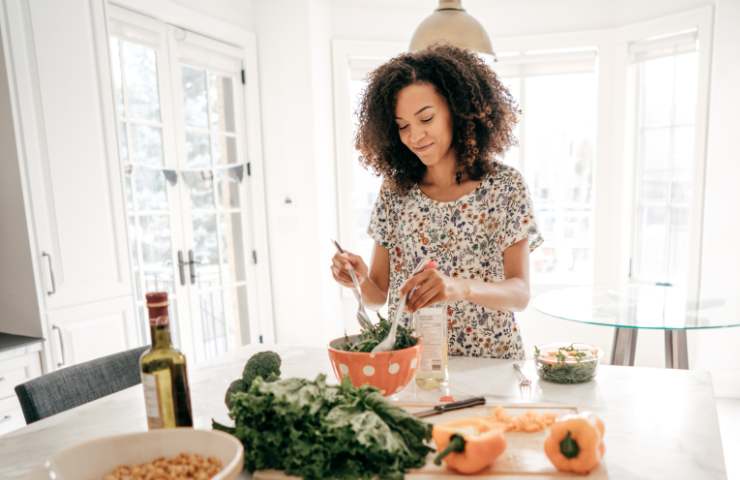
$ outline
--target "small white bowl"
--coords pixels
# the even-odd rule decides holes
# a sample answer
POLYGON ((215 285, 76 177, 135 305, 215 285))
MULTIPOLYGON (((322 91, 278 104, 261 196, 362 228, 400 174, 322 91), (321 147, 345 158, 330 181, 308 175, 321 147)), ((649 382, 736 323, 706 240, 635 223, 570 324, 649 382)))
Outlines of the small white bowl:
POLYGON ((243 466, 243 447, 240 441, 231 435, 218 431, 197 430, 189 428, 155 430, 107 437, 93 440, 70 447, 55 454, 48 459, 45 466, 49 479, 60 480, 101 480, 119 465, 131 465, 147 463, 159 457, 174 457, 181 453, 190 453, 208 457, 212 456, 221 460, 223 468, 212 480, 234 480, 241 473, 243 466))

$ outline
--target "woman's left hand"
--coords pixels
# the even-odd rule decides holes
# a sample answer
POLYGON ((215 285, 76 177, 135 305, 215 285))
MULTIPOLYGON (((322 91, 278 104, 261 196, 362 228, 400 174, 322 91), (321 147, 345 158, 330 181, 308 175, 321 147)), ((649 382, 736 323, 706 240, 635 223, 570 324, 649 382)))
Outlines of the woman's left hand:
POLYGON ((403 284, 400 290, 401 295, 409 294, 406 304, 408 311, 412 312, 430 305, 441 302, 452 302, 464 299, 464 286, 462 280, 450 278, 439 271, 436 267, 436 263, 432 263, 421 272, 413 276, 403 284))

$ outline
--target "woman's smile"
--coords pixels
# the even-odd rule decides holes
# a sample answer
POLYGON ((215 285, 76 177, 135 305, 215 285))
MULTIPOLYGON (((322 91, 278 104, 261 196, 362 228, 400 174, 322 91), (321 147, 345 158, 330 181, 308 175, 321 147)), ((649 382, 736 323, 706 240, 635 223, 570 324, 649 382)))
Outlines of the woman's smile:
POLYGON ((418 147, 414 147, 413 150, 418 154, 424 153, 430 150, 430 149, 434 144, 432 141, 431 143, 425 144, 418 147))

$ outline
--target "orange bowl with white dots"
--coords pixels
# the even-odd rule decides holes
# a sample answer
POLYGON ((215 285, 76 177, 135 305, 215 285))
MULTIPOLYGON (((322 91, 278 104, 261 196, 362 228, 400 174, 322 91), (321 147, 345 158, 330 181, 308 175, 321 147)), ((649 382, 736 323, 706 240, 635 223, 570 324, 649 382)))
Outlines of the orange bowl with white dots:
MULTIPOLYGON (((414 346, 403 349, 376 353, 350 352, 338 349, 347 341, 344 336, 330 342, 328 350, 331 363, 337 379, 341 382, 344 377, 348 377, 354 386, 371 385, 379 389, 383 395, 388 396, 399 392, 405 388, 414 377, 421 360, 421 340, 414 346)), ((358 336, 350 336, 349 341, 355 341, 358 336)))

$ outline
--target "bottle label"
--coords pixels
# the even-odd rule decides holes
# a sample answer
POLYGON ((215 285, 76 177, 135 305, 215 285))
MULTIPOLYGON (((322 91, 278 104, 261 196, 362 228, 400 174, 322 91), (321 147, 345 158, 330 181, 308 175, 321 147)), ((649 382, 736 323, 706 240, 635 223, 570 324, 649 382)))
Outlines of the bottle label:
POLYGON ((168 315, 162 315, 160 316, 150 316, 149 321, 150 322, 150 326, 165 326, 169 325, 169 320, 168 315))
POLYGON ((164 426, 160 407, 158 382, 156 375, 142 373, 142 383, 144 391, 145 403, 148 424, 149 428, 161 428, 164 426))
POLYGON ((420 368, 419 370, 423 372, 440 372, 444 369, 447 350, 446 325, 446 315, 443 307, 431 307, 422 309, 417 312, 416 325, 417 333, 421 336, 423 344, 420 368))

